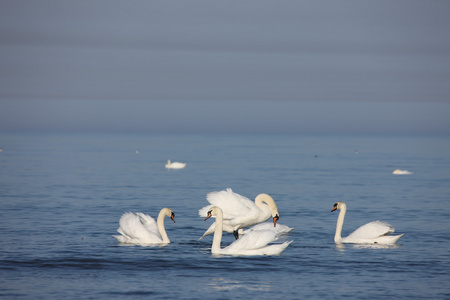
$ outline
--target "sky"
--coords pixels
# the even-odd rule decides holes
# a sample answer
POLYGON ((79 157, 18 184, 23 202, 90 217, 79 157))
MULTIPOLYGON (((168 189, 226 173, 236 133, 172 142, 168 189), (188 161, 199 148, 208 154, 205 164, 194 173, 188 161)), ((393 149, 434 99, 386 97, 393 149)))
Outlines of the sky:
POLYGON ((0 131, 110 132, 127 133, 163 132, 186 133, 192 132, 223 133, 230 132, 328 134, 401 134, 450 135, 450 2, 445 0, 317 1, 268 1, 264 0, 218 1, 155 1, 139 0, 123 1, 111 0, 95 1, 2 0, 0 4, 0 131))

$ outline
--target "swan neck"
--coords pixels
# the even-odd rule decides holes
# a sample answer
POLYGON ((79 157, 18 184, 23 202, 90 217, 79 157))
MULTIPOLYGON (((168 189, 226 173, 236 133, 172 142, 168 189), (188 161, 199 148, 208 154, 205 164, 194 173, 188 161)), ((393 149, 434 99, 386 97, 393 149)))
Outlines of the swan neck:
POLYGON ((346 208, 345 206, 341 208, 339 213, 336 226, 336 230, 334 239, 335 243, 340 243, 340 242, 342 239, 341 235, 342 231, 342 229, 346 212, 346 208))
POLYGON ((221 242, 223 231, 223 215, 222 211, 217 211, 216 216, 215 229, 212 246, 211 251, 213 253, 219 253, 221 249, 221 242))
POLYGON ((164 209, 160 211, 160 212, 157 219, 157 227, 162 239, 162 242, 165 243, 170 243, 170 241, 166 232, 164 224, 164 219, 166 215, 164 209))
POLYGON ((255 199, 255 205, 258 207, 263 210, 269 208, 273 217, 274 217, 279 214, 278 211, 277 207, 273 198, 266 194, 259 194, 255 199))

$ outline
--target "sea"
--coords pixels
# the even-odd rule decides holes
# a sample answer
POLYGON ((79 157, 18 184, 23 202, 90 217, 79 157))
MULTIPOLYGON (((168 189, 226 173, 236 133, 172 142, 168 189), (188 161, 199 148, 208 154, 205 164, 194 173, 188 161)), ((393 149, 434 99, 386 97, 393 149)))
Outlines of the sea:
MULTIPOLYGON (((450 299, 450 136, 325 136, 282 134, 152 134, 4 133, 0 134, 0 299, 450 299), (280 215, 279 223, 296 228, 278 241, 293 240, 280 256, 214 256, 210 251, 213 236, 198 239, 213 221, 198 216, 198 210, 207 204, 206 194, 228 188, 252 200, 260 193, 268 193, 276 201, 280 215), (140 246, 120 245, 114 237, 122 214, 129 211, 146 213, 155 218, 163 206, 174 210, 176 223, 166 218, 165 225, 171 243, 164 246, 140 246), (333 240, 338 212, 330 212, 337 201, 345 201, 348 209, 343 229, 343 237, 367 222, 379 220, 391 223, 402 237, 394 246, 337 244, 333 240), (184 169, 170 171, 164 167, 168 160, 188 163, 184 169), (395 169, 407 170, 413 174, 393 175, 395 169)), ((224 233, 222 247, 234 242, 233 234, 224 233)))

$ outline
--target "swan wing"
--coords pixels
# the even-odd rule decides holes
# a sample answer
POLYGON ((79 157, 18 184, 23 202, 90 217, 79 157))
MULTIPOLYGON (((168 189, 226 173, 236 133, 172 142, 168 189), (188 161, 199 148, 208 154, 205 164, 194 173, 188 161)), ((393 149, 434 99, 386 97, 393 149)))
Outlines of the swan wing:
MULTIPOLYGON (((157 231, 156 232, 148 230, 148 228, 151 228, 151 223, 144 225, 141 220, 150 220, 144 217, 138 215, 130 212, 128 212, 123 214, 119 222, 120 226, 117 231, 122 234, 125 238, 125 243, 154 243, 161 242, 162 239, 157 231)), ((147 215, 150 219, 152 218, 147 215)))
POLYGON ((233 253, 238 253, 244 250, 253 250, 260 249, 266 246, 271 242, 276 241, 276 236, 275 232, 268 230, 256 230, 248 233, 243 236, 224 249, 228 252, 233 253))
POLYGON ((228 219, 232 219, 246 214, 250 211, 256 207, 255 203, 244 196, 234 193, 230 188, 223 191, 216 192, 212 192, 207 195, 207 199, 212 205, 217 206, 221 208, 223 212, 223 216, 224 220, 228 219))
POLYGON ((180 169, 185 167, 186 165, 186 163, 174 162, 173 162, 170 167, 176 169, 180 169))
POLYGON ((373 221, 362 226, 357 229, 352 233, 345 238, 347 240, 362 240, 375 239, 381 236, 391 235, 395 230, 391 225, 385 222, 379 221, 373 221))
POLYGON ((158 233, 157 225, 155 220, 150 216, 147 214, 141 213, 139 212, 135 214, 139 217, 139 220, 146 230, 152 232, 158 233))
POLYGON ((265 222, 253 226, 246 230, 242 230, 242 229, 239 230, 239 234, 244 234, 257 230, 267 230, 274 231, 277 236, 280 235, 286 234, 290 232, 295 229, 285 225, 277 223, 276 227, 275 225, 274 227, 273 222, 265 222))
POLYGON ((269 245, 266 247, 259 249, 259 252, 263 255, 278 255, 286 249, 292 242, 293 241, 287 241, 281 244, 277 244, 269 245))

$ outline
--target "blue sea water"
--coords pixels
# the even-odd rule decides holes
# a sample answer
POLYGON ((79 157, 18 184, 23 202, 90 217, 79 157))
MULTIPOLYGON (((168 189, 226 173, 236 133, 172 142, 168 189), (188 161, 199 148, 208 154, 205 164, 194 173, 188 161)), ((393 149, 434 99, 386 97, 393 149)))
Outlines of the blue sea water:
MULTIPOLYGON (((20 134, 2 133, 0 139, 0 211, 0 299, 248 299, 261 297, 271 299, 450 299, 450 141, 449 137, 399 137, 259 135, 144 135, 20 134), (242 257, 213 256, 210 252, 212 236, 197 240, 211 223, 198 216, 197 210, 207 204, 206 193, 228 188, 253 200, 260 193, 268 193, 276 200, 280 214, 279 223, 297 228, 286 237, 294 241, 280 256, 242 257), (163 247, 121 246, 114 237, 120 216, 127 211, 141 211, 155 217, 162 207, 169 207, 175 212, 176 224, 166 219, 166 229, 172 243, 163 247), (333 241, 337 212, 330 212, 335 201, 345 201, 348 207, 343 236, 369 221, 380 220, 390 222, 403 237, 393 247, 347 245, 337 246, 333 241), (187 168, 180 170, 168 170, 163 167, 167 160, 187 162, 187 168), (396 169, 410 170, 412 175, 395 176, 391 173, 396 169)), ((226 234, 222 246, 232 242, 234 237, 226 234)))

